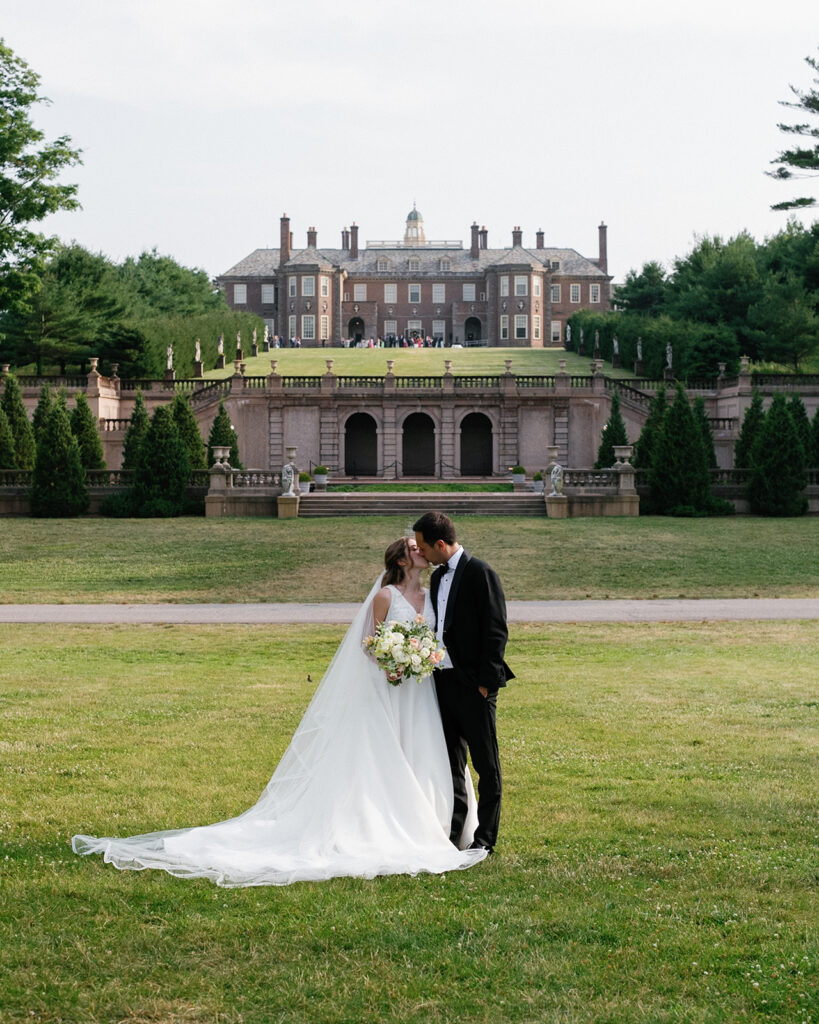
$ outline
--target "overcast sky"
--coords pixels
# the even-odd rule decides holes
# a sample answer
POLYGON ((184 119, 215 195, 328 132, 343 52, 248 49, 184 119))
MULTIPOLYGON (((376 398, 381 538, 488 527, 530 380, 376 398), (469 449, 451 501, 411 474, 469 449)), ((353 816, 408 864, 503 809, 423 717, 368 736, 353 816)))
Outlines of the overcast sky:
POLYGON ((617 280, 652 258, 668 264, 704 234, 730 236, 746 228, 759 240, 786 225, 786 215, 770 211, 771 204, 802 192, 763 175, 785 141, 775 125, 796 115, 779 106, 791 83, 804 90, 813 84, 805 58, 819 47, 819 4, 814 0, 692 0, 672 5, 665 0, 589 0, 575 5, 547 0, 241 0, 0 0, 0 35, 38 73, 51 106, 38 105, 34 119, 50 138, 67 132, 83 153, 83 165, 62 175, 80 186, 81 211, 55 215, 44 228, 116 259, 152 248, 216 276, 257 247, 278 246, 279 217, 288 213, 297 246, 305 245, 307 227, 316 225, 319 246, 339 247, 342 228, 356 221, 362 240, 401 238, 407 213, 416 201, 429 238, 469 240, 472 220, 488 227, 490 247, 510 245, 512 226, 521 225, 526 246, 541 227, 548 245, 572 247, 593 258, 601 219, 609 225, 609 270, 617 280))

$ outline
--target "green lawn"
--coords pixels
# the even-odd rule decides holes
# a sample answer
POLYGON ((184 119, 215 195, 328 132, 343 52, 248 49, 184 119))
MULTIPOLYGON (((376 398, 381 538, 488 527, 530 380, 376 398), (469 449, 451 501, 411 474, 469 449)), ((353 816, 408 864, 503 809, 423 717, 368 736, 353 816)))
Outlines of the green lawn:
MULTIPOLYGON (((358 601, 378 574, 386 545, 410 527, 415 518, 395 516, 289 520, 258 519, 74 520, 4 519, 0 536, 0 600, 4 602, 107 602, 358 601)), ((458 535, 467 548, 489 561, 499 572, 509 599, 550 599, 686 597, 819 596, 819 521, 815 518, 780 520, 756 518, 681 521, 662 517, 558 520, 544 518, 461 516, 458 535)), ((419 495, 418 514, 428 508, 424 495, 419 495)))
POLYGON ((4 1022, 229 1022, 233 1024, 382 1023, 525 1024, 698 1024, 746 1021, 811 1022, 817 1021, 817 693, 819 634, 814 623, 514 627, 508 657, 518 676, 500 700, 499 731, 506 783, 501 839, 496 856, 467 873, 222 891, 201 880, 185 882, 156 872, 124 873, 69 851, 72 832, 122 834, 215 820, 238 812, 257 799, 309 698, 342 632, 326 627, 0 627, 0 1019, 4 1022))

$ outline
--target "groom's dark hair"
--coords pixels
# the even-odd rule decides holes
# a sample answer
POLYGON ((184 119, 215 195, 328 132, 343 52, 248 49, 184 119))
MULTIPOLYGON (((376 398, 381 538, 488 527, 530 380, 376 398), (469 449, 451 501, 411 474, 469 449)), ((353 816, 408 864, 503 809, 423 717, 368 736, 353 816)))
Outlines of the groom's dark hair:
POLYGON ((434 545, 438 540, 442 540, 449 545, 456 542, 456 530, 453 522, 446 514, 436 511, 430 511, 421 516, 413 525, 413 531, 421 534, 426 542, 434 545))

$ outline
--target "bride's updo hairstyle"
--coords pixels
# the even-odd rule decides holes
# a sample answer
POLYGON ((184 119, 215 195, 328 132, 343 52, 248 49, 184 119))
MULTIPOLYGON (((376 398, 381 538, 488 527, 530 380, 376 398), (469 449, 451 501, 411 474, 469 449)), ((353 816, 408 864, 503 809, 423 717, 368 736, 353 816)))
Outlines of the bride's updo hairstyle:
POLYGON ((385 572, 381 585, 397 585, 404 581, 406 575, 404 567, 399 564, 400 560, 406 561, 411 559, 407 538, 402 537, 390 544, 386 550, 384 558, 385 572))

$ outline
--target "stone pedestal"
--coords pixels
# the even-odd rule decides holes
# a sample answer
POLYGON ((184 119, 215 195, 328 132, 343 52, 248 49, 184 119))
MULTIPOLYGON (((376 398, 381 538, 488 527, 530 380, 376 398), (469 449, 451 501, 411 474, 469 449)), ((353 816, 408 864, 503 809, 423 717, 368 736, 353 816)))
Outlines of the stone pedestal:
POLYGON ((251 357, 257 357, 259 353, 258 350, 258 346, 256 342, 253 342, 251 348, 251 357))
POLYGON ((282 519, 287 518, 297 518, 298 514, 299 498, 294 495, 280 495, 277 499, 277 508, 278 518, 282 519))
POLYGON ((270 350, 270 345, 269 343, 266 339, 262 344, 262 351, 267 354, 270 350))
POLYGON ((644 377, 644 364, 643 360, 639 359, 635 361, 634 368, 634 375, 637 377, 644 377))
POLYGON ((200 361, 194 361, 193 368, 193 376, 196 378, 202 378, 204 374, 203 371, 203 363, 200 361))
POLYGON ((239 347, 236 348, 235 358, 234 362, 239 363, 244 361, 244 356, 243 349, 239 347))
POLYGON ((225 358, 224 354, 220 354, 217 358, 216 365, 215 369, 225 369, 225 358))
POLYGON ((166 368, 164 379, 167 381, 175 381, 175 372, 173 369, 167 370, 166 368))
POLYGON ((569 512, 569 501, 567 496, 563 495, 548 495, 545 499, 548 518, 568 518, 569 512))
POLYGON ((619 354, 612 354, 612 366, 615 370, 620 367, 620 358, 619 354))
POLYGON ((663 379, 667 381, 674 381, 674 376, 673 369, 666 367, 663 372, 663 379))

